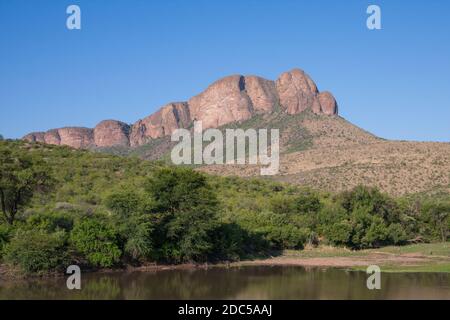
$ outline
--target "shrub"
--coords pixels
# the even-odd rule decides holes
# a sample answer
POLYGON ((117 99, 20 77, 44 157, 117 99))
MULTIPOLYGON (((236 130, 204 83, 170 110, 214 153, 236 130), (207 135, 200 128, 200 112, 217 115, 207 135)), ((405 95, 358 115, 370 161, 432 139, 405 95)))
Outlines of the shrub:
POLYGON ((11 229, 13 229, 9 226, 4 224, 0 224, 0 261, 1 259, 3 254, 3 250, 6 245, 9 241, 11 234, 11 229))
POLYGON ((131 222, 131 226, 129 228, 129 235, 127 238, 125 246, 125 252, 132 260, 141 261, 145 260, 153 255, 153 233, 154 227, 152 223, 148 217, 143 216, 135 221, 131 222))
POLYGON ((27 224, 30 228, 43 230, 50 233, 59 230, 64 230, 69 232, 73 227, 73 218, 69 214, 61 213, 37 213, 30 216, 26 221, 27 224))
POLYGON ((71 243, 77 251, 84 255, 84 256, 91 265, 97 267, 110 267, 119 262, 122 253, 119 247, 118 236, 112 227, 106 223, 93 217, 83 220, 77 224, 75 226, 71 233, 70 240, 71 243))
POLYGON ((106 206, 115 213, 121 217, 125 218, 131 216, 129 215, 140 213, 141 207, 143 200, 136 192, 129 190, 124 191, 111 193, 106 197, 105 202, 106 206))
POLYGON ((313 192, 306 190, 307 191, 303 191, 300 195, 295 198, 295 208, 298 213, 316 215, 314 214, 318 214, 322 207, 322 205, 319 196, 313 192))
POLYGON ((430 201, 425 203, 422 209, 421 219, 426 226, 426 232, 432 239, 441 241, 446 242, 450 234, 450 202, 442 201, 430 201))
POLYGON ((324 228, 324 234, 328 241, 332 244, 339 246, 347 246, 352 245, 350 241, 353 229, 349 221, 343 221, 334 223, 324 228))
POLYGON ((68 263, 68 257, 66 253, 67 247, 66 248, 67 236, 66 231, 60 231, 53 233, 48 233, 42 230, 21 230, 19 229, 8 244, 4 247, 4 258, 5 262, 18 266, 24 271, 28 273, 36 273, 57 270, 68 263))
POLYGON ((394 223, 388 227, 387 233, 391 243, 395 245, 399 245, 403 244, 407 241, 408 237, 406 232, 403 227, 400 224, 394 223))

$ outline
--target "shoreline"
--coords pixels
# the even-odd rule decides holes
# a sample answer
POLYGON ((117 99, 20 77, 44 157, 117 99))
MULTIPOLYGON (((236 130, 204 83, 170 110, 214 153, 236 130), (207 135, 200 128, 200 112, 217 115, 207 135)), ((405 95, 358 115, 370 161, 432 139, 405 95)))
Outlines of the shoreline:
MULTIPOLYGON (((236 268, 250 266, 295 266, 307 268, 333 268, 363 271, 370 265, 379 265, 382 272, 427 272, 450 273, 450 242, 434 244, 422 244, 399 247, 389 247, 356 251, 352 251, 348 249, 331 247, 306 248, 302 250, 286 250, 281 255, 265 258, 230 262, 208 263, 163 264, 151 263, 139 266, 127 265, 121 268, 97 269, 83 270, 87 273, 101 273, 155 272, 178 270, 197 270, 213 268, 236 268)), ((0 263, 0 279, 11 281, 32 279, 64 277, 68 275, 60 272, 27 275, 0 263)))

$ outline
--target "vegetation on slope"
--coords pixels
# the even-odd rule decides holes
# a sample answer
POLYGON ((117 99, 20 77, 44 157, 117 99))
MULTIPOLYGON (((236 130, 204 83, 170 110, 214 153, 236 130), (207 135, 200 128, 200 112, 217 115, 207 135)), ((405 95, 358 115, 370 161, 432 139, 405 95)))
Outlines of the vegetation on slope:
POLYGON ((92 268, 106 268, 132 264, 138 265, 150 262, 175 263, 235 260, 285 249, 301 249, 307 244, 328 244, 358 249, 405 244, 411 241, 447 241, 450 234, 450 196, 444 194, 433 198, 423 197, 419 200, 406 198, 394 199, 376 189, 360 186, 348 192, 332 194, 270 181, 211 176, 185 168, 169 167, 158 162, 149 162, 130 157, 125 158, 61 147, 15 141, 0 141, 0 194, 2 198, 0 230, 0 256, 3 263, 31 273, 59 270, 73 263, 92 268))

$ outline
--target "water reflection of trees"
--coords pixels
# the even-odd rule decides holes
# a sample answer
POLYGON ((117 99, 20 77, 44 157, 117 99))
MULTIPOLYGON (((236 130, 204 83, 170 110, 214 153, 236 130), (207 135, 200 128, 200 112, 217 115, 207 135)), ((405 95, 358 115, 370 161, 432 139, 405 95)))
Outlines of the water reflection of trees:
POLYGON ((189 270, 172 270, 152 272, 121 272, 105 274, 88 274, 82 277, 82 291, 68 290, 64 278, 52 279, 38 279, 0 283, 0 299, 376 299, 425 298, 435 299, 450 298, 450 275, 434 273, 408 273, 382 274, 382 290, 368 290, 366 286, 367 275, 363 272, 348 272, 336 269, 305 269, 297 267, 273 267, 216 268, 189 270))

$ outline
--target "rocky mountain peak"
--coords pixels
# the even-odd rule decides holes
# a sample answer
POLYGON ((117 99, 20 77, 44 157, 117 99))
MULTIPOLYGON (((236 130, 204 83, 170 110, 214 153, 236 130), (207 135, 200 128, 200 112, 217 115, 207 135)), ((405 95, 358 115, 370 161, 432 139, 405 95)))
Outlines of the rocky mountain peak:
POLYGON ((335 99, 330 92, 320 92, 314 82, 303 70, 295 69, 280 75, 276 82, 256 76, 233 75, 225 77, 213 83, 204 91, 185 102, 173 102, 162 107, 155 113, 136 122, 131 126, 122 122, 114 120, 106 120, 99 123, 94 129, 70 127, 50 130, 46 132, 37 132, 26 135, 23 139, 33 141, 59 145, 66 145, 76 148, 104 147, 119 146, 132 147, 144 144, 152 140, 169 135, 176 129, 189 127, 193 121, 202 121, 204 129, 219 127, 228 123, 248 120, 256 114, 263 113, 269 113, 280 109, 289 114, 296 114, 308 110, 318 114, 322 114, 332 116, 338 114, 338 107, 335 99))

